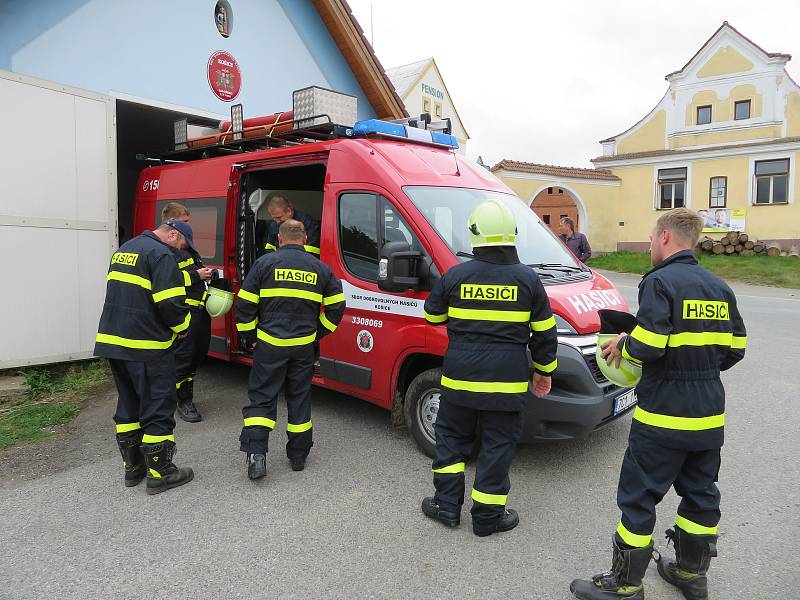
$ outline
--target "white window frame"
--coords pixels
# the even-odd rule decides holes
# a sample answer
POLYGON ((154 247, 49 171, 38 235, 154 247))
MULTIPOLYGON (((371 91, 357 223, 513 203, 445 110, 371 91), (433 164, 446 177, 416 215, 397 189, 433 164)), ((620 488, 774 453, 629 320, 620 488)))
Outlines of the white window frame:
POLYGON ((709 208, 722 209, 727 208, 727 187, 728 177, 723 175, 719 175, 710 177, 709 184, 709 208), (716 205, 713 203, 715 199, 712 194, 715 188, 714 189, 713 181, 716 179, 720 179, 724 180, 724 184, 722 187, 718 187, 715 189, 723 189, 724 191, 722 198, 722 205, 716 205))
POLYGON ((668 209, 661 208, 661 187, 658 180, 658 173, 660 170, 686 168, 686 178, 684 182, 684 207, 691 208, 691 182, 692 172, 690 163, 661 163, 654 165, 653 177, 654 185, 653 210, 658 212, 670 210, 674 207, 674 192, 673 190, 672 208, 668 209))
MULTIPOLYGON (((796 160, 792 160, 797 156, 797 151, 786 151, 788 152, 756 154, 749 157, 748 200, 749 206, 783 206, 787 204, 794 204, 795 200, 796 170, 796 160), (770 202, 769 204, 756 203, 756 186, 755 163, 772 160, 789 160, 789 172, 787 196, 787 202, 774 204, 770 202)), ((770 197, 772 193, 772 189, 770 189, 770 197)))

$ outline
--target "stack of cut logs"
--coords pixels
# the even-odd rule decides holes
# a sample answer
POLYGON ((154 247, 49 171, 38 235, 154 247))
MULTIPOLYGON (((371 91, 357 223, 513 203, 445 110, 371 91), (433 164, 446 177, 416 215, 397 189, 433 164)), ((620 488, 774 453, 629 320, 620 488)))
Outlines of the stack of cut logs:
POLYGON ((723 254, 728 255, 752 256, 757 255, 780 256, 782 252, 780 245, 773 243, 761 242, 746 233, 734 232, 729 232, 720 239, 715 240, 707 236, 702 237, 699 242, 699 248, 704 252, 717 255, 723 254))

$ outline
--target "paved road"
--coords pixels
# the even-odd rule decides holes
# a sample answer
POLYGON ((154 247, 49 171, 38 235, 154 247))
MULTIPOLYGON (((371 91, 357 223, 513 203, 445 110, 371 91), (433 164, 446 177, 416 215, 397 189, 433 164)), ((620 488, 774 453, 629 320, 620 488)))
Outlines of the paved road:
MULTIPOLYGON (((0 598, 516 598, 567 599, 569 580, 608 568, 610 535, 619 517, 615 504, 615 486, 630 420, 624 419, 583 441, 520 447, 513 467, 510 505, 520 511, 523 523, 513 532, 482 539, 472 536, 468 520, 453 532, 421 517, 418 501, 431 491, 430 461, 418 452, 405 431, 391 429, 388 413, 366 403, 325 391, 315 391, 315 446, 306 472, 293 473, 279 451, 271 455, 269 477, 261 483, 248 482, 236 443, 247 369, 214 362, 199 377, 199 405, 207 419, 197 426, 179 422, 176 434, 179 445, 178 464, 194 466, 197 476, 192 484, 160 496, 146 497, 143 487, 124 489, 109 423, 114 396, 96 397, 65 435, 38 447, 0 453, 0 598)), ((748 325, 749 347, 747 361, 724 376, 729 392, 727 440, 722 470, 723 516, 720 555, 710 572, 714 599, 800 598, 796 588, 800 562, 800 526, 797 333, 800 329, 800 292, 739 286, 740 308, 748 325)), ((646 580, 648 600, 680 599, 679 595, 661 582, 652 566, 646 580)), ((657 532, 670 527, 678 500, 671 492, 660 506, 657 532)), ((635 300, 636 277, 612 275, 628 299, 635 300)), ((274 435, 274 449, 281 449, 285 434, 274 435)))

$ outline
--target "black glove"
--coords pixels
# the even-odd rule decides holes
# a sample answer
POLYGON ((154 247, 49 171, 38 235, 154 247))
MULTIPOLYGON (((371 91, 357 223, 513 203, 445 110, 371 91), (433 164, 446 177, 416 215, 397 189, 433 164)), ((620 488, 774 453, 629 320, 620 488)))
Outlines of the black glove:
POLYGON ((239 337, 239 346, 242 351, 249 354, 253 354, 255 350, 257 338, 255 332, 240 332, 239 337))

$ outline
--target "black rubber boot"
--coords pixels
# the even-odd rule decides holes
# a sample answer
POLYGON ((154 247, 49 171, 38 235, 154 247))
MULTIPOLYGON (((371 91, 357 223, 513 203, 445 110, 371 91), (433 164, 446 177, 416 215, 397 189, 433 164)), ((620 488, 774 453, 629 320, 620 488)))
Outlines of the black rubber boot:
POLYGON ((718 535, 700 535, 690 534, 677 526, 666 531, 667 540, 673 542, 675 547, 676 561, 668 560, 658 555, 656 559, 658 572, 664 580, 680 589, 687 600, 708 600, 707 572, 710 566, 711 558, 717 556, 716 544, 718 535))
POLYGON ((142 444, 142 450, 147 468, 147 493, 151 495, 160 493, 187 483, 193 480, 193 470, 189 468, 179 468, 171 462, 176 450, 175 443, 166 439, 165 441, 153 444, 142 444))
POLYGON ((118 446, 122 456, 124 469, 125 473, 124 478, 124 483, 126 487, 132 487, 138 485, 144 478, 146 474, 146 470, 144 458, 140 447, 142 436, 142 429, 133 431, 122 433, 116 435, 118 446))
POLYGON ((290 462, 291 468, 292 470, 296 472, 303 471, 305 467, 305 461, 292 461, 290 462))
POLYGON ((179 417, 186 422, 200 422, 202 418, 201 414, 198 412, 193 402, 193 379, 182 384, 177 390, 177 412, 179 417))
POLYGON ((263 478, 266 474, 266 454, 253 454, 247 453, 248 475, 249 479, 256 480, 263 478))
POLYGON ((460 523, 460 514, 453 512, 442 510, 438 504, 436 504, 433 497, 427 497, 423 499, 421 508, 423 513, 429 518, 438 521, 446 526, 453 528, 458 526, 460 523))
POLYGON ((644 600, 645 596, 642 581, 652 556, 653 543, 643 548, 621 548, 620 541, 615 535, 613 541, 613 554, 611 570, 597 575, 592 576, 592 580, 575 580, 570 584, 570 589, 574 596, 582 600, 644 600))
POLYGON ((485 537, 495 533, 509 531, 515 528, 519 523, 519 517, 517 512, 513 509, 506 509, 502 517, 491 526, 483 526, 479 527, 475 525, 473 520, 473 532, 476 536, 485 537))

